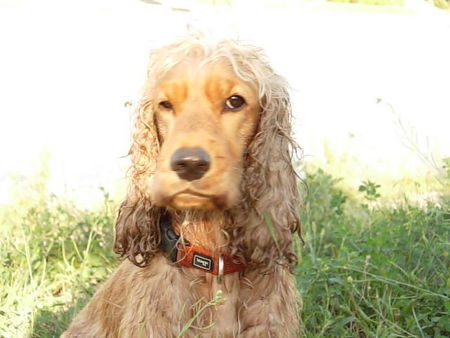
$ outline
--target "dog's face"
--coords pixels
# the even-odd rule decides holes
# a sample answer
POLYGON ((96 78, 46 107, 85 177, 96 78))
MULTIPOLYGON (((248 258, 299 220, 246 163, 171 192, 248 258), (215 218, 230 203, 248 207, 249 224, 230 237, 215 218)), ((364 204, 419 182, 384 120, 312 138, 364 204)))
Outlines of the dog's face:
POLYGON ((200 61, 193 58, 178 65, 158 81, 152 93, 152 99, 154 107, 154 121, 161 146, 155 174, 150 181, 150 194, 152 202, 157 205, 179 209, 193 208, 198 209, 226 209, 236 204, 240 199, 239 188, 242 172, 245 150, 255 133, 261 110, 256 85, 242 80, 235 74, 231 66, 223 62, 201 65, 200 61))

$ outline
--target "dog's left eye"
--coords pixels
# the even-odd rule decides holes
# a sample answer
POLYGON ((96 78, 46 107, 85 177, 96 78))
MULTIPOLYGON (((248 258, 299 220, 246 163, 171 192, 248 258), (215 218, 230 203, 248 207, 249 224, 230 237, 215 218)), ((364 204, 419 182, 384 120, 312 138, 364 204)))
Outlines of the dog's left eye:
POLYGON ((240 108, 246 103, 244 98, 238 95, 233 95, 226 100, 225 105, 225 110, 230 111, 236 110, 240 108))
POLYGON ((159 106, 167 110, 169 110, 173 109, 173 108, 172 104, 168 101, 163 101, 159 103, 159 106))

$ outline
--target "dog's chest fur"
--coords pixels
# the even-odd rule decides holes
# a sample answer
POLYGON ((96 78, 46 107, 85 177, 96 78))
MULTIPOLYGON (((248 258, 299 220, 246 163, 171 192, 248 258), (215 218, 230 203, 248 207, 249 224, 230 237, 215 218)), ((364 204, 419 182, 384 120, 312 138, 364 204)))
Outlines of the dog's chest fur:
POLYGON ((125 261, 117 272, 136 286, 129 289, 131 294, 123 299, 123 317, 118 328, 119 336, 126 336, 133 337, 137 334, 142 334, 146 337, 156 337, 156 332, 160 333, 157 322, 172 322, 172 332, 167 332, 167 336, 175 336, 185 330, 187 337, 193 336, 222 337, 230 337, 237 336, 239 332, 239 310, 243 304, 240 293, 241 282, 237 274, 227 275, 219 285, 216 276, 190 268, 179 268, 168 263, 166 258, 162 255, 155 258, 148 267, 140 269, 125 261), (169 312, 174 308, 180 309, 176 312, 169 312), (126 315, 133 313, 133 317, 126 315))
MULTIPOLYGON (((239 293, 241 286, 240 276, 236 273, 224 276, 223 280, 220 283, 217 276, 196 269, 183 267, 178 269, 175 267, 172 271, 173 274, 185 280, 188 298, 180 301, 185 309, 184 320, 184 324, 181 325, 181 330, 192 318, 196 318, 191 327, 203 328, 212 327, 208 332, 208 336, 215 335, 222 337, 232 337, 237 335, 239 331, 239 309, 242 304, 239 293)), ((225 221, 222 215, 215 215, 215 216, 193 222, 190 217, 186 217, 180 225, 176 226, 177 232, 182 234, 191 244, 198 246, 215 253, 227 251, 227 241, 226 234, 222 229, 225 221)), ((200 334, 202 330, 196 330, 196 334, 200 334)))

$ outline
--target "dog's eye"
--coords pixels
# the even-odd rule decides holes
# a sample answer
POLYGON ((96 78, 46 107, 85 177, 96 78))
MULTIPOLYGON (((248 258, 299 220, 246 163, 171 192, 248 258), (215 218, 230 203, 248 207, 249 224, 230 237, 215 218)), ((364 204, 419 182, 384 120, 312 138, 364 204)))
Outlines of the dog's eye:
POLYGON ((225 110, 227 111, 231 111, 236 110, 242 107, 245 103, 245 99, 242 97, 238 95, 233 95, 226 100, 225 105, 225 110))
POLYGON ((163 101, 159 103, 159 106, 165 109, 169 110, 173 109, 173 108, 172 104, 168 101, 163 101))

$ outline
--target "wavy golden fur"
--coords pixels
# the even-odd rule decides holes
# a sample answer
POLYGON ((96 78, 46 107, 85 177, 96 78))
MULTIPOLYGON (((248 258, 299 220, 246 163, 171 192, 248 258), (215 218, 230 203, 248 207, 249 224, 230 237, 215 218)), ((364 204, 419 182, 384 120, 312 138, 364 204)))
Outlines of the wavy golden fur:
POLYGON ((183 332, 186 336, 225 337, 294 337, 300 334, 299 308, 301 304, 292 273, 297 261, 292 242, 293 234, 301 231, 298 215, 299 202, 296 177, 292 162, 297 146, 291 136, 291 111, 286 82, 271 69, 261 49, 227 40, 212 44, 198 37, 188 37, 152 52, 147 81, 142 101, 136 115, 132 146, 130 152, 132 162, 129 189, 126 199, 120 207, 116 225, 115 251, 127 259, 100 289, 63 335, 69 337, 174 337, 183 332), (196 269, 180 267, 170 262, 160 249, 159 219, 165 212, 171 215, 173 227, 180 236, 190 242, 213 252, 229 252, 246 265, 245 271, 227 274, 221 284, 214 275, 196 269), (201 146, 211 157, 211 166, 204 177, 187 182, 176 175, 170 163, 176 149, 201 146), (229 108, 229 99, 238 95, 246 100, 242 106, 229 108), (212 300, 220 289, 226 301, 201 307, 212 300))

